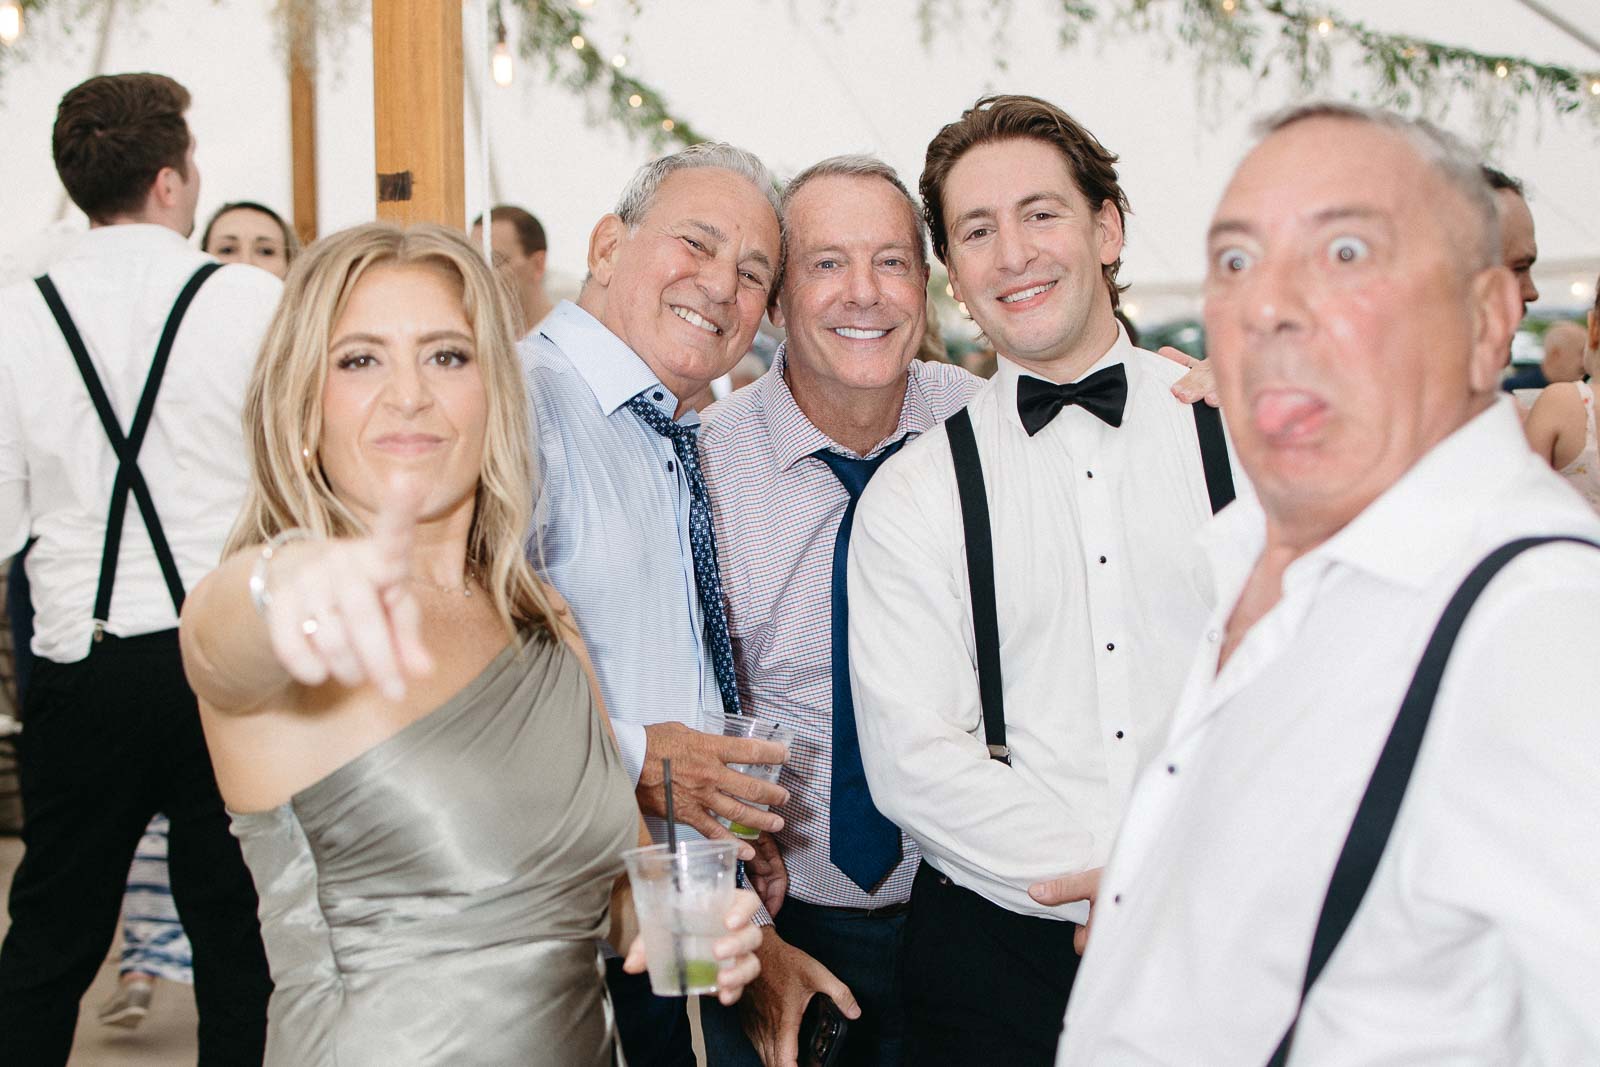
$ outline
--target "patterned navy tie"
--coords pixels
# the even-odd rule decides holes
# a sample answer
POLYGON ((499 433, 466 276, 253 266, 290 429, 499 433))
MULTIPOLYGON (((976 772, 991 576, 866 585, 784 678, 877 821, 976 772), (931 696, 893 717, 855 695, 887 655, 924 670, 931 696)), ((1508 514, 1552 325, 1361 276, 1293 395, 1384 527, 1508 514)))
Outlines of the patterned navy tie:
POLYGON ((715 676, 726 713, 737 715, 741 712, 722 591, 708 495, 698 460, 696 435, 694 430, 671 419, 641 393, 628 401, 626 406, 633 410, 647 426, 671 442, 687 480, 691 495, 690 518, 690 542, 697 589, 702 609, 706 639, 710 650, 715 676))
POLYGON ((871 459, 850 458, 824 448, 815 453, 841 482, 850 497, 836 536, 832 565, 832 763, 830 817, 830 860, 865 892, 871 892, 902 858, 900 829, 881 814, 872 801, 861 758, 849 675, 847 575, 848 548, 857 502, 869 480, 881 464, 905 443, 902 437, 871 459))

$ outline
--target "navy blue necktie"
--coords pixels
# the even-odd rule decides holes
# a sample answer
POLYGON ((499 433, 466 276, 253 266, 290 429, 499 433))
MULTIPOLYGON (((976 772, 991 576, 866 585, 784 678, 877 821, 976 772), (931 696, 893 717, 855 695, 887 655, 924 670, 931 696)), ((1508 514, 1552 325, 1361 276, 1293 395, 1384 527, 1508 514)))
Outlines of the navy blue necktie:
POLYGON ((904 437, 871 459, 854 459, 823 448, 815 453, 841 482, 850 497, 835 539, 831 579, 832 755, 830 821, 830 860, 864 891, 871 892, 901 858, 900 830, 874 806, 862 764, 851 690, 848 653, 847 557, 854 514, 861 493, 882 462, 904 445, 904 437))
POLYGON ((725 712, 737 716, 741 711, 722 590, 708 495, 698 460, 695 430, 674 421, 641 394, 630 399, 626 406, 635 412, 647 426, 671 442, 686 478, 691 494, 690 517, 690 543, 697 589, 702 609, 705 634, 725 712))

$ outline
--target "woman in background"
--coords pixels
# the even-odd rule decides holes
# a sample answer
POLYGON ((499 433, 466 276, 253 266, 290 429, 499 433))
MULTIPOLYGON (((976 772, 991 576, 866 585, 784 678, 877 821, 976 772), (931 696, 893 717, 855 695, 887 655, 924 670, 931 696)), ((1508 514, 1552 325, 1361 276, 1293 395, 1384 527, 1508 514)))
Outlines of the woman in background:
POLYGON ((243 263, 263 268, 281 279, 286 277, 289 265, 300 249, 293 229, 273 210, 255 201, 237 201, 223 204, 206 225, 201 240, 201 249, 224 263, 243 263))
MULTIPOLYGON (((1543 390, 1528 416, 1524 427, 1531 447, 1559 473, 1566 477, 1595 509, 1600 513, 1600 462, 1594 392, 1588 380, 1553 383, 1543 390)), ((1592 378, 1600 373, 1600 281, 1597 281, 1595 306, 1587 313, 1588 334, 1583 356, 1584 373, 1592 378)))

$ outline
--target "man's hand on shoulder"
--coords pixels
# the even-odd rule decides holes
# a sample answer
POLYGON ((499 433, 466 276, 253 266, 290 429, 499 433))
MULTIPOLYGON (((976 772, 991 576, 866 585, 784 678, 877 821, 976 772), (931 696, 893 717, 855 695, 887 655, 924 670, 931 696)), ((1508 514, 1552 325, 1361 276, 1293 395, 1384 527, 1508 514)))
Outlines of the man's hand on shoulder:
POLYGON ((820 992, 830 997, 846 1017, 853 1020, 860 1017, 861 1011, 850 989, 813 957, 783 941, 772 926, 763 929, 762 944, 755 954, 761 963, 761 974, 747 989, 741 1008, 743 1026, 765 1067, 797 1067, 799 1027, 805 1011, 813 995, 820 992))
POLYGON ((1220 407, 1220 397, 1218 393, 1214 370, 1206 361, 1197 359, 1172 346, 1165 346, 1158 350, 1158 354, 1189 369, 1188 373, 1171 387, 1172 394, 1183 403, 1192 405, 1202 399, 1212 407, 1220 407))

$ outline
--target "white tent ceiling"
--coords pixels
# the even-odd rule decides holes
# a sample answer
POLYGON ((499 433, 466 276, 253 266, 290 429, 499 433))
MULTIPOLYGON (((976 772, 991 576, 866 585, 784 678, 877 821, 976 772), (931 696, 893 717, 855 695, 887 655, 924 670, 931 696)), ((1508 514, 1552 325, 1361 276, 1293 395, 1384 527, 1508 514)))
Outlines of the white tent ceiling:
MULTIPOLYGON (((1091 29, 1071 50, 1058 45, 1059 6, 1050 0, 1014 0, 1009 27, 997 45, 985 3, 967 3, 965 21, 922 47, 911 0, 646 0, 636 15, 627 0, 596 0, 588 10, 593 41, 627 56, 628 70, 660 90, 674 109, 704 131, 752 148, 783 175, 838 151, 875 151, 914 182, 928 137, 985 90, 1027 91, 1061 102, 1122 156, 1122 176, 1134 209, 1124 277, 1135 283, 1134 299, 1182 311, 1201 273, 1201 235, 1225 179, 1249 142, 1249 120, 1294 95, 1286 81, 1255 83, 1238 73, 1197 74, 1190 52, 1152 35, 1091 29)), ((288 209, 290 194, 287 95, 282 47, 270 0, 120 0, 103 69, 163 71, 190 86, 203 184, 201 214, 226 199, 252 198, 288 209)), ((650 149, 548 80, 541 66, 519 61, 516 83, 486 93, 494 196, 530 207, 547 223, 556 271, 581 275, 588 230, 650 149)), ((8 66, 0 92, 0 279, 37 268, 62 199, 49 159, 49 129, 59 95, 90 73, 98 30, 91 6, 66 0, 30 25, 25 58, 8 66)), ((1499 142, 1494 157, 1528 182, 1546 271, 1540 279, 1553 303, 1576 305, 1570 286, 1591 284, 1600 265, 1600 126, 1523 103, 1519 121, 1499 142)), ((323 48, 319 85, 320 226, 325 231, 369 218, 374 210, 370 33, 359 19, 323 48)), ((1514 0, 1336 0, 1333 11, 1377 28, 1590 69, 1600 68, 1600 56, 1514 0)), ((469 81, 482 79, 484 0, 465 0, 469 81)), ((1591 0, 1541 0, 1590 37, 1600 38, 1600 7, 1591 0)), ((466 157, 469 215, 481 209, 487 191, 470 107, 466 157)), ((1452 100, 1446 123, 1479 140, 1471 99, 1452 100)), ((1341 97, 1363 86, 1365 74, 1341 68, 1330 90, 1341 97)))

